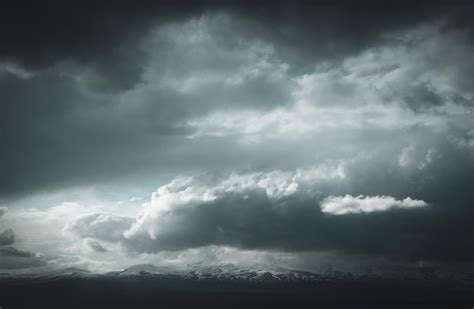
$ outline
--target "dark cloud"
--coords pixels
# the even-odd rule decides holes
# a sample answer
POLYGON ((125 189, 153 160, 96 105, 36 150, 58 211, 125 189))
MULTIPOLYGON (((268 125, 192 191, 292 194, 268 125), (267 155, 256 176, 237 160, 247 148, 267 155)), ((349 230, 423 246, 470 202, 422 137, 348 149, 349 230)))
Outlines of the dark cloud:
POLYGON ((140 79, 140 69, 139 52, 136 47, 152 25, 188 16, 193 13, 197 13, 204 7, 201 1, 185 2, 178 4, 172 1, 144 1, 139 4, 129 1, 117 1, 113 3, 98 3, 90 1, 74 1, 67 3, 60 1, 45 1, 41 3, 31 3, 20 1, 4 5, 1 15, 1 30, 0 35, 2 42, 0 57, 7 60, 17 62, 31 70, 41 70, 61 61, 73 61, 88 66, 100 76, 104 83, 96 86, 105 90, 112 90, 128 88, 140 79))
POLYGON ((5 248, 1 248, 0 251, 0 255, 7 257, 15 257, 26 258, 33 257, 36 255, 35 254, 30 252, 17 249, 13 247, 7 247, 5 248))
POLYGON ((472 231, 465 217, 452 216, 443 218, 446 213, 440 212, 432 214, 429 209, 417 210, 394 210, 378 213, 338 216, 323 215, 317 208, 317 201, 296 202, 291 199, 273 203, 258 194, 248 194, 244 197, 225 197, 215 202, 202 204, 196 208, 176 213, 165 218, 176 225, 167 227, 173 232, 165 231, 152 239, 144 235, 133 237, 125 243, 127 248, 133 251, 154 253, 164 250, 179 250, 210 245, 223 245, 246 249, 296 251, 317 251, 334 250, 344 253, 354 253, 415 260, 454 260, 469 261, 473 258, 472 241, 472 231), (443 232, 439 231, 438 227, 442 227, 443 232))
MULTIPOLYGON (((137 172, 155 165, 158 169, 168 166, 182 166, 182 162, 175 164, 162 164, 175 160, 177 148, 185 148, 183 154, 188 153, 190 158, 196 155, 191 153, 194 147, 186 136, 191 131, 182 124, 188 119, 204 114, 223 104, 230 108, 237 106, 251 106, 255 101, 270 107, 287 103, 290 86, 286 77, 272 76, 274 71, 262 68, 258 76, 232 86, 222 81, 233 67, 254 65, 258 59, 252 51, 246 53, 230 48, 223 48, 221 58, 218 62, 212 53, 213 47, 202 43, 200 47, 206 51, 200 55, 190 53, 193 25, 187 25, 183 44, 175 43, 173 37, 168 38, 158 35, 168 45, 163 56, 159 53, 150 59, 148 80, 134 89, 120 94, 98 95, 85 89, 82 80, 78 80, 72 72, 70 76, 57 71, 43 72, 25 80, 8 72, 0 76, 0 85, 3 89, 2 138, 2 177, 0 181, 2 193, 17 193, 30 189, 47 189, 63 186, 88 183, 108 179, 132 172, 137 172), (215 73, 215 79, 201 85, 187 93, 179 89, 186 78, 195 74, 198 82, 209 73, 215 73), (176 57, 181 61, 189 61, 190 66, 174 67, 176 57), (166 85, 175 78, 178 85, 166 85), (235 62, 229 69, 228 59, 235 62), (199 65, 200 61, 206 61, 208 65, 199 65), (162 72, 172 72, 171 76, 162 72)), ((174 36, 180 28, 168 30, 174 36)))
POLYGON ((448 3, 441 1, 419 1, 415 3, 407 1, 390 1, 382 3, 375 1, 363 1, 355 3, 351 1, 340 1, 336 3, 328 1, 303 1, 295 2, 279 1, 274 5, 264 5, 262 1, 248 7, 235 5, 234 8, 244 16, 249 16, 258 22, 249 32, 269 38, 276 46, 281 57, 293 65, 293 69, 299 73, 308 72, 314 63, 323 60, 336 61, 359 52, 370 47, 391 42, 384 36, 387 32, 404 30, 424 22, 441 19, 448 20, 448 24, 457 29, 471 29, 472 25, 462 23, 466 11, 472 13, 473 9, 472 4, 467 1, 461 1, 454 3, 448 3))
POLYGON ((38 267, 43 266, 47 264, 46 260, 38 254, 27 251, 17 249, 13 247, 5 247, 0 249, 0 269, 14 269, 25 268, 38 267))
MULTIPOLYGON (((0 230, 0 246, 10 245, 14 243, 15 241, 15 235, 12 229, 10 228, 6 228, 8 229, 4 229, 0 230)), ((0 207, 0 218, 4 215, 7 210, 7 208, 5 207, 0 207)))
MULTIPOLYGON (((4 192, 18 191, 37 186, 41 183, 48 185, 63 181, 65 185, 71 178, 65 175, 73 173, 76 180, 82 179, 86 174, 93 178, 97 177, 96 166, 107 165, 106 161, 113 165, 113 153, 121 151, 119 143, 114 143, 110 138, 122 134, 109 125, 115 120, 102 117, 97 113, 97 107, 102 106, 103 113, 107 113, 107 109, 111 108, 106 102, 89 97, 80 91, 74 81, 54 75, 47 74, 26 81, 22 81, 10 76, 2 78, 5 98, 3 102, 2 125, 2 159, 1 168, 3 176, 0 181, 4 192), (76 170, 74 166, 83 166, 76 170), (24 178, 25 173, 31 176, 24 178), (90 151, 95 148, 95 154, 90 151), (99 158, 105 156, 106 160, 99 158), (92 166, 88 164, 95 162, 92 166)), ((113 169, 111 165, 106 167, 113 169)))
POLYGON ((10 245, 14 243, 15 241, 15 235, 12 229, 7 229, 0 231, 0 246, 10 245))
POLYGON ((2 30, 0 34, 3 43, 0 54, 3 58, 12 59, 33 68, 44 67, 63 59, 71 59, 111 70, 107 77, 114 79, 114 75, 133 75, 133 66, 137 70, 138 62, 122 71, 123 65, 117 65, 117 60, 123 60, 129 56, 128 52, 152 25, 173 21, 211 11, 226 11, 246 17, 261 25, 258 29, 272 36, 273 40, 280 42, 288 48, 295 46, 295 50, 303 51, 297 58, 304 59, 315 54, 333 57, 335 53, 347 50, 353 51, 365 48, 374 41, 381 32, 413 25, 427 19, 445 16, 453 17, 452 26, 466 28, 471 25, 469 21, 472 5, 467 1, 458 1, 447 3, 443 1, 419 1, 415 4, 409 1, 389 1, 382 4, 376 1, 360 1, 356 3, 348 1, 278 1, 270 3, 266 1, 243 2, 239 1, 143 1, 138 4, 132 1, 115 1, 111 3, 99 3, 88 1, 74 1, 66 4, 61 1, 45 1, 41 3, 27 5, 21 1, 7 4, 1 12, 2 30), (336 40, 332 43, 327 39, 336 40))
MULTIPOLYGON (((421 1, 416 4, 400 1, 381 4, 374 1, 360 2, 356 5, 346 2, 309 1, 268 3, 259 1, 250 3, 202 1, 182 2, 160 1, 140 2, 118 1, 111 5, 79 2, 67 3, 48 1, 26 6, 18 2, 7 4, 2 11, 0 33, 1 40, 0 57, 5 61, 0 76, 2 118, 0 132, 2 136, 0 194, 19 194, 26 191, 53 188, 101 181, 150 170, 150 166, 156 166, 154 173, 162 172, 176 157, 177 151, 184 155, 172 169, 191 164, 192 152, 208 157, 212 154, 196 148, 185 136, 192 133, 184 124, 189 120, 216 110, 265 109, 288 105, 294 86, 289 78, 302 72, 312 72, 315 64, 327 61, 338 61, 373 46, 392 44, 382 37, 388 32, 402 30, 439 18, 449 21, 447 29, 467 29, 463 12, 468 12, 471 7, 462 1, 454 5, 443 2, 421 1), (194 24, 181 28, 175 25, 222 13, 230 18, 208 18, 201 26, 194 24), (289 64, 289 68, 279 67, 280 62, 289 64), (264 48, 273 50, 267 55, 264 48), (246 69, 256 67, 256 72, 246 69)), ((426 87, 421 86, 407 94, 400 88, 409 105, 416 109, 427 104, 441 104, 439 94, 426 87)), ((460 73, 459 84, 470 85, 460 73)), ((224 152, 226 145, 210 145, 224 152)), ((232 160, 231 152, 220 156, 232 160)), ((196 163, 195 169, 207 168, 196 163)))

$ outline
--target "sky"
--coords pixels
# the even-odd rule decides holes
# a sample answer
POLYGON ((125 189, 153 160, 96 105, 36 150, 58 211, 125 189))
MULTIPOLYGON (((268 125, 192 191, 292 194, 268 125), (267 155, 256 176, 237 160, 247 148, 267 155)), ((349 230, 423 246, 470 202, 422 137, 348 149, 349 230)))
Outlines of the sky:
POLYGON ((53 268, 76 267, 102 272, 142 263, 181 266, 197 263, 265 264, 312 270, 334 265, 348 270, 377 265, 386 269, 403 265, 457 266, 472 263, 474 256, 473 202, 474 198, 474 57, 474 5, 466 1, 361 1, 353 4, 348 1, 253 1, 159 1, 99 3, 86 2, 56 3, 52 1, 25 7, 20 0, 0 11, 0 270, 34 272, 53 268))

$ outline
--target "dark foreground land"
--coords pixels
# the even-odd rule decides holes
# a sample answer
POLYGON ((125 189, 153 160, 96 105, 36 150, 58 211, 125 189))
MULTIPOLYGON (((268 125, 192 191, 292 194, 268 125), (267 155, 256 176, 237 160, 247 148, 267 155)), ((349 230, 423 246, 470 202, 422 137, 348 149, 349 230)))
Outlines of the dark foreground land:
POLYGON ((56 278, 48 280, 37 279, 0 279, 0 305, 2 309, 25 308, 194 308, 356 308, 473 308, 474 300, 472 285, 410 280, 359 279, 355 280, 327 280, 323 282, 253 282, 243 281, 195 280, 155 276, 117 277, 112 278, 98 276, 86 278, 80 277, 56 278))

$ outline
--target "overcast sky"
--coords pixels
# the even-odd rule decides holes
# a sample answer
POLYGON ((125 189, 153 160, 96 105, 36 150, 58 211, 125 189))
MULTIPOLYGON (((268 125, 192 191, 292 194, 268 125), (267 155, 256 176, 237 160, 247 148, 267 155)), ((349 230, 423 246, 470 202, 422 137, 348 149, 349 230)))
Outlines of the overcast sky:
POLYGON ((454 265, 472 262, 474 255, 473 205, 474 163, 474 6, 467 1, 367 1, 255 2, 240 3, 236 1, 150 2, 117 1, 114 5, 85 3, 43 3, 33 7, 19 4, 3 8, 0 18, 0 270, 38 271, 45 268, 76 266, 102 272, 144 262, 179 265, 196 262, 231 263, 261 262, 310 269, 338 261, 345 265, 425 263, 454 265))

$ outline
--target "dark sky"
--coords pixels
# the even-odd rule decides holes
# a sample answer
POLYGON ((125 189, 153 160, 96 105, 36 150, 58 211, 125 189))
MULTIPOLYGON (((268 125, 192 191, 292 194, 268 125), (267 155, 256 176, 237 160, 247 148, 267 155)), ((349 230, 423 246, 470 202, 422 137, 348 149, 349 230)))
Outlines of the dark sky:
POLYGON ((304 255, 308 253, 331 252, 343 258, 354 256, 411 262, 456 263, 471 262, 474 256, 473 205, 474 161, 473 82, 474 60, 474 5, 469 1, 248 1, 186 1, 43 2, 31 5, 19 1, 1 6, 0 20, 0 255, 7 257, 0 268, 81 266, 92 269, 114 268, 149 259, 157 263, 195 261, 213 256, 215 260, 244 259, 243 253, 304 255), (231 248, 233 254, 223 255, 222 248, 231 248))

